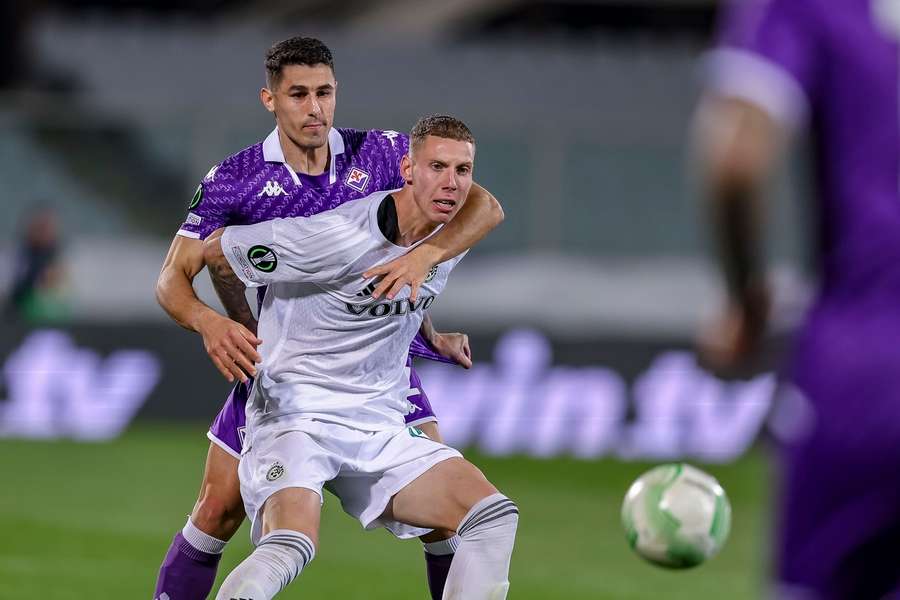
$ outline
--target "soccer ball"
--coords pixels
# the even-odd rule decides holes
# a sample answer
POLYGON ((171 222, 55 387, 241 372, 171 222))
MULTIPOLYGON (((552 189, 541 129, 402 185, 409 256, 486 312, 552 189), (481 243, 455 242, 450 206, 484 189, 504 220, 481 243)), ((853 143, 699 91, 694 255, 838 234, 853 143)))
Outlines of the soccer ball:
POLYGON ((722 547, 729 533, 731 522, 731 508, 725 492, 714 477, 687 464, 678 463, 658 466, 642 475, 631 485, 624 499, 621 516, 629 544, 636 553, 653 564, 676 569, 694 567, 715 555, 722 547))

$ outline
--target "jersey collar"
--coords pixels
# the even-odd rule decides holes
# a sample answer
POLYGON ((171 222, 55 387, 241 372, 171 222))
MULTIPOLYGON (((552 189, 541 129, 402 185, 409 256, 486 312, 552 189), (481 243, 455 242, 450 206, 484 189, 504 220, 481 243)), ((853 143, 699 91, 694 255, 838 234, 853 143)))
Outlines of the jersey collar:
MULTIPOLYGON (((263 157, 266 162, 274 162, 283 164, 290 174, 295 184, 301 186, 300 178, 294 170, 285 160, 278 134, 277 126, 267 137, 262 143, 263 157)), ((336 157, 344 153, 345 147, 343 138, 338 130, 332 127, 329 131, 328 136, 328 141, 331 160, 329 170, 329 182, 332 186, 336 181, 336 157)))

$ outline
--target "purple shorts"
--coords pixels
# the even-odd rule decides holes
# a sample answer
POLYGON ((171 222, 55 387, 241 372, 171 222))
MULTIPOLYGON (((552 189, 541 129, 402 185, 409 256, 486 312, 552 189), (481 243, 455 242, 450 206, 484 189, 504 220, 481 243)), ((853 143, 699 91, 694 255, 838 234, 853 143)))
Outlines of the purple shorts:
MULTIPOLYGON (((229 395, 223 407, 213 422, 207 434, 208 438, 234 457, 239 459, 244 439, 246 424, 245 408, 250 389, 250 384, 238 383, 229 395)), ((413 408, 411 413, 405 416, 407 425, 416 426, 428 422, 437 420, 426 394, 422 387, 420 379, 412 364, 412 355, 407 360, 407 364, 410 368, 410 390, 415 393, 407 397, 413 408)))
POLYGON ((782 598, 813 598, 825 600, 900 599, 900 569, 897 557, 900 541, 900 371, 900 347, 897 343, 900 318, 892 307, 889 311, 833 311, 810 320, 810 325, 795 339, 791 378, 807 408, 794 414, 807 414, 793 435, 783 440, 781 451, 781 493, 776 552, 777 575, 782 598))

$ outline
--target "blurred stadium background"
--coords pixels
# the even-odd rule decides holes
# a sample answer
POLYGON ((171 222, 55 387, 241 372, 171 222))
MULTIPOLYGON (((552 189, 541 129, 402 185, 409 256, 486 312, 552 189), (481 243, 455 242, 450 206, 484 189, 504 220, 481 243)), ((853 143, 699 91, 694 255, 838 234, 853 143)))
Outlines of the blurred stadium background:
MULTIPOLYGON (((703 227, 702 204, 690 177, 690 121, 699 95, 702 54, 710 42, 717 6, 713 0, 464 0, 322 1, 6 0, 0 4, 0 199, 0 290, 7 299, 27 268, 47 266, 17 310, 6 306, 0 344, 0 454, 6 491, 0 496, 0 599, 148 598, 165 549, 193 503, 205 455, 205 428, 228 392, 196 337, 170 322, 153 298, 157 272, 199 179, 220 159, 265 137, 273 125, 258 101, 264 51, 272 42, 297 34, 319 36, 334 50, 339 88, 336 123, 341 126, 407 130, 422 113, 449 112, 466 120, 478 138, 477 180, 502 200, 507 220, 462 263, 433 313, 438 329, 470 332, 477 367, 465 375, 441 366, 423 365, 422 376, 449 443, 463 447, 524 510, 510 598, 754 598, 765 590, 771 480, 761 441, 779 429, 770 419, 775 380, 770 367, 807 297, 800 165, 792 165, 779 180, 772 241, 778 331, 767 361, 738 381, 721 381, 698 366, 691 347, 696 331, 721 297, 703 227), (628 551, 618 521, 619 504, 629 482, 652 463, 671 460, 697 461, 721 479, 735 504, 733 539, 719 558, 691 573, 668 573, 643 564, 628 551)), ((362 531, 328 502, 322 550, 314 568, 284 597, 425 598, 419 546, 362 531)), ((226 552, 225 574, 248 550, 241 532, 226 552)), ((208 280, 200 275, 201 297, 217 306, 208 280)))

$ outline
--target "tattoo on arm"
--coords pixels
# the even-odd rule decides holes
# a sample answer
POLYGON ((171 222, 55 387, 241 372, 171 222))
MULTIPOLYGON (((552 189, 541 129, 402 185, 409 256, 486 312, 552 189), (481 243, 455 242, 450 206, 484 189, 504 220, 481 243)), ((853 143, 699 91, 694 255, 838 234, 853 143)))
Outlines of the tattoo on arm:
POLYGON ((237 277, 223 256, 221 259, 207 264, 210 277, 217 295, 224 307, 229 318, 243 325, 255 334, 257 330, 257 322, 247 301, 245 293, 246 287, 242 281, 237 277))

